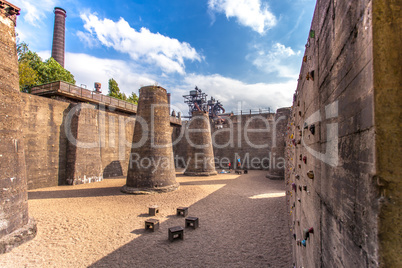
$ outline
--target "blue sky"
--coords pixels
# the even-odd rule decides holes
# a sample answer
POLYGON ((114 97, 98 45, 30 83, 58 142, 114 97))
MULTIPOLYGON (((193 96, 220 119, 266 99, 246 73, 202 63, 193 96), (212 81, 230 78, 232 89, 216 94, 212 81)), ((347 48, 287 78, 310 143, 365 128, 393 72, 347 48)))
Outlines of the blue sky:
POLYGON ((127 94, 138 93, 139 87, 157 83, 172 93, 172 104, 187 115, 187 107, 183 102, 182 96, 197 86, 210 96, 214 96, 222 102, 227 111, 236 111, 240 107, 245 110, 271 107, 275 109, 291 105, 292 96, 296 88, 298 76, 315 5, 315 0, 139 0, 99 0, 95 1, 85 0, 9 0, 22 9, 18 18, 17 29, 20 40, 29 44, 30 49, 39 53, 43 59, 50 58, 54 19, 53 9, 57 5, 67 11, 66 26, 66 45, 65 68, 72 72, 78 85, 84 84, 91 90, 95 81, 101 82, 103 92, 107 94, 109 78, 114 78, 119 84, 120 89, 127 94))

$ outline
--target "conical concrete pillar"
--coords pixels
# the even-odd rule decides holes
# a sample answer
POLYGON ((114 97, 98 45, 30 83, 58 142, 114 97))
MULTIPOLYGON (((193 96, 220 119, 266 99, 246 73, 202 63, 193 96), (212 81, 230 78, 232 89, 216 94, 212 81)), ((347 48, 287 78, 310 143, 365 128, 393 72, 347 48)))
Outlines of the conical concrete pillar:
POLYGON ((185 137, 187 140, 187 159, 186 163, 188 163, 184 175, 191 176, 208 176, 217 174, 215 167, 213 150, 210 126, 208 114, 202 111, 194 111, 192 114, 192 118, 189 123, 185 133, 185 137))
POLYGON ((24 132, 27 128, 24 124, 24 116, 23 109, 25 104, 19 91, 19 84, 18 65, 15 38, 15 27, 17 16, 20 10, 19 8, 6 1, 1 1, 0 10, 0 34, 1 38, 0 47, 0 144, 0 254, 6 253, 15 247, 35 237, 37 230, 35 221, 29 217, 28 210, 28 200, 26 167, 24 146, 24 132))
POLYGON ((122 188, 122 192, 134 194, 146 194, 158 192, 166 192, 175 190, 180 186, 176 181, 173 152, 172 143, 172 130, 170 123, 169 107, 167 97, 167 92, 163 87, 147 86, 140 89, 136 121, 134 131, 132 148, 130 156, 126 185, 122 188))

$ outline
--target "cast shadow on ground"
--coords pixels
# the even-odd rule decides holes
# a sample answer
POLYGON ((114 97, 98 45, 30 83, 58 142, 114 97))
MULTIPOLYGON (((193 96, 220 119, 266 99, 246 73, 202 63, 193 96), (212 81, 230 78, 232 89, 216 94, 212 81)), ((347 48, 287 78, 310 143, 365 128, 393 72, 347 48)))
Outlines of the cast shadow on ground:
POLYGON ((227 184, 234 180, 235 179, 227 179, 225 180, 206 180, 192 181, 180 182, 180 185, 212 185, 227 184))
POLYGON ((285 191, 283 181, 270 181, 265 179, 265 174, 261 173, 256 177, 241 176, 235 179, 225 181, 226 185, 193 204, 189 206, 189 216, 199 217, 199 229, 184 228, 184 240, 179 240, 172 243, 168 241, 168 228, 175 226, 185 227, 185 218, 174 214, 167 216, 168 220, 160 222, 160 228, 154 232, 145 231, 145 226, 134 230, 129 233, 139 236, 131 241, 93 263, 88 267, 109 267, 113 266, 128 267, 213 267, 221 266, 230 267, 289 267, 291 263, 291 243, 287 226, 288 220, 285 212, 286 204, 285 196, 281 197, 262 199, 250 199, 250 193, 285 191))
POLYGON ((148 232, 152 232, 150 231, 146 231, 145 228, 139 228, 141 229, 136 229, 130 232, 130 233, 135 234, 141 235, 146 233, 148 232))
MULTIPOLYGON (((83 189, 67 190, 45 191, 38 191, 28 192, 28 200, 41 199, 49 199, 66 198, 89 197, 106 196, 110 196, 125 195, 120 191, 122 187, 108 187, 104 188, 93 188, 83 189)), ((194 181, 182 182, 179 184, 183 186, 190 185, 203 185, 226 184, 234 180, 219 180, 215 181, 209 180, 200 181, 194 181)), ((141 214, 140 217, 147 217, 149 214, 141 214)), ((65 187, 72 187, 70 186, 62 186, 65 187)))
MULTIPOLYGON (((28 200, 41 199, 49 199, 66 198, 89 197, 110 196, 114 196, 123 195, 125 194, 120 191, 121 187, 109 187, 105 188, 96 188, 82 189, 70 190, 48 191, 42 191, 28 192, 28 200)), ((65 186, 68 187, 70 186, 65 186)))

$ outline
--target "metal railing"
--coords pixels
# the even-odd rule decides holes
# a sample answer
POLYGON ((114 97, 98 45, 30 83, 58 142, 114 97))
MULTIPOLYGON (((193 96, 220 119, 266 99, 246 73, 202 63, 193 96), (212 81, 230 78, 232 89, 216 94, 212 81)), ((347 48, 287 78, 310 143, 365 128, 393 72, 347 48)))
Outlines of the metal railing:
POLYGON ((65 82, 61 81, 56 81, 58 82, 54 82, 37 86, 31 89, 31 93, 37 95, 42 95, 39 93, 49 93, 54 91, 68 93, 81 98, 86 99, 92 100, 97 103, 104 103, 108 105, 113 106, 117 108, 122 108, 126 110, 130 110, 136 112, 137 110, 137 105, 130 103, 129 102, 112 97, 100 94, 90 90, 65 82))
POLYGON ((233 115, 237 115, 258 114, 275 113, 275 111, 269 107, 268 108, 256 109, 250 109, 237 111, 233 112, 233 115))

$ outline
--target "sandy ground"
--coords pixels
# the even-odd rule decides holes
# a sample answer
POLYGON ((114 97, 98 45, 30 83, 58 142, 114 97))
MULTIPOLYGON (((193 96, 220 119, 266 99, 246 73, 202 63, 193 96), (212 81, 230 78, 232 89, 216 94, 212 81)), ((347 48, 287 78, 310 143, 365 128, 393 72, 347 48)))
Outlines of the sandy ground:
POLYGON ((178 174, 177 179, 181 185, 178 191, 168 193, 151 195, 127 195, 120 192, 120 188, 125 184, 125 178, 107 179, 98 183, 73 186, 62 186, 42 189, 29 192, 29 215, 37 220, 38 234, 34 239, 0 256, 0 267, 234 267, 291 267, 291 251, 288 225, 285 210, 284 182, 265 179, 265 171, 251 171, 246 175, 224 174, 208 177, 186 177, 178 174), (184 217, 176 216, 176 209, 180 206, 189 206, 189 216, 199 217, 200 227, 194 230, 187 227, 184 232, 184 240, 177 240, 172 243, 168 241, 168 227, 185 225, 184 217), (150 218, 160 219, 160 228, 157 232, 144 231, 144 221, 150 218), (152 205, 158 205, 161 213, 155 217, 148 216, 148 208, 152 205))

